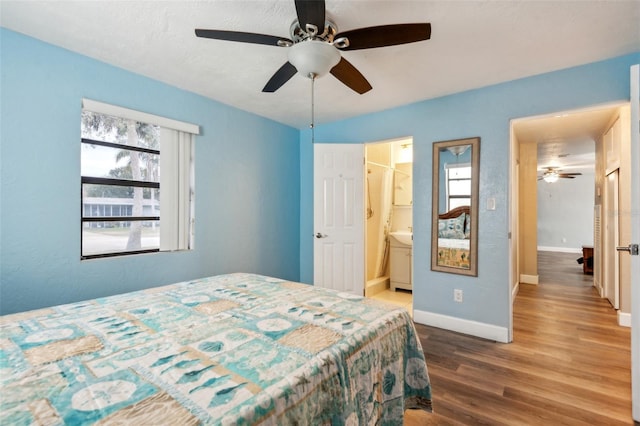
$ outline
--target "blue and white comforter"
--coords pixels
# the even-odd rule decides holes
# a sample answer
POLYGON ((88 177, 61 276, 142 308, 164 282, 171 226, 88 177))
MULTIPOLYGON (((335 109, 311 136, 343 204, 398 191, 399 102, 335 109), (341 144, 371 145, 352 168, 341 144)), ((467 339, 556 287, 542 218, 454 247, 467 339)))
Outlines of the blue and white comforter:
POLYGON ((422 348, 408 313, 369 299, 253 274, 230 274, 175 284, 169 286, 0 317, 0 424, 89 424, 254 425, 321 424, 344 425, 401 424, 405 408, 431 409, 431 389, 422 348))

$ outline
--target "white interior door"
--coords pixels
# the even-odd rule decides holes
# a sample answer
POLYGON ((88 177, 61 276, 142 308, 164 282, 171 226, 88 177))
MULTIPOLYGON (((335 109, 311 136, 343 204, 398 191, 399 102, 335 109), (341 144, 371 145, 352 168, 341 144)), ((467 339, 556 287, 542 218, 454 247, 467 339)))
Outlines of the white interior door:
MULTIPOLYGON (((640 244, 640 221, 638 217, 640 213, 640 65, 634 65, 631 69, 631 94, 630 98, 631 104, 631 169, 630 173, 631 197, 631 211, 635 213, 631 221, 631 244, 640 244)), ((632 404, 633 420, 640 422, 640 256, 630 254, 631 266, 630 283, 631 287, 632 347, 631 355, 632 379, 632 404)))
POLYGON ((616 250, 619 240, 619 217, 618 196, 619 188, 618 169, 607 175, 604 190, 605 228, 605 243, 604 250, 605 272, 604 295, 615 309, 619 309, 619 254, 616 250))
POLYGON ((352 293, 360 296, 364 295, 365 276, 364 247, 364 144, 314 144, 314 285, 352 293))

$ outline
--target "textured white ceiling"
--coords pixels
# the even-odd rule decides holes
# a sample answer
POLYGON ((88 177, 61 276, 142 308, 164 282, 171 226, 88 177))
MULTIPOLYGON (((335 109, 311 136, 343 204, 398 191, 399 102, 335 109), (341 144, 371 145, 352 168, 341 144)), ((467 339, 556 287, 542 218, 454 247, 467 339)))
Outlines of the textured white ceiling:
MULTIPOLYGON (((640 0, 541 1, 537 0, 478 1, 326 0, 327 15, 341 31, 377 25, 430 21, 432 25, 432 40, 406 45, 342 53, 344 57, 359 69, 374 87, 365 95, 357 95, 329 74, 316 82, 316 123, 323 123, 528 76, 618 56, 640 50, 640 0)), ((287 48, 229 42, 196 38, 193 29, 203 28, 254 32, 288 37, 288 28, 296 16, 293 0, 111 1, 22 1, 2 0, 0 4, 0 25, 68 49, 298 128, 307 127, 310 119, 310 80, 296 76, 275 93, 262 93, 261 89, 271 76, 287 59, 287 48)))

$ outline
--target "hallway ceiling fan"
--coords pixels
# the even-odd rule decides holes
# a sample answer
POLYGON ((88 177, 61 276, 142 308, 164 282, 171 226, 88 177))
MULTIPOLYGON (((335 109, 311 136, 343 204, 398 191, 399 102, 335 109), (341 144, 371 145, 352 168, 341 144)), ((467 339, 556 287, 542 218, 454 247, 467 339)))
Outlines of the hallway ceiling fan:
POLYGON ((562 173, 558 168, 554 167, 546 167, 542 175, 538 177, 538 180, 543 180, 548 183, 556 182, 560 178, 573 179, 577 176, 582 175, 582 173, 562 173))
POLYGON ((431 29, 430 23, 412 23, 375 26, 339 32, 337 26, 326 18, 325 0, 295 0, 297 19, 290 25, 290 38, 255 33, 206 29, 196 29, 194 34, 198 37, 289 48, 288 60, 271 78, 261 91, 266 92, 275 92, 297 73, 314 80, 329 72, 345 85, 361 95, 373 88, 363 75, 348 61, 340 53, 344 51, 357 50, 398 45, 426 40, 430 39, 431 29))

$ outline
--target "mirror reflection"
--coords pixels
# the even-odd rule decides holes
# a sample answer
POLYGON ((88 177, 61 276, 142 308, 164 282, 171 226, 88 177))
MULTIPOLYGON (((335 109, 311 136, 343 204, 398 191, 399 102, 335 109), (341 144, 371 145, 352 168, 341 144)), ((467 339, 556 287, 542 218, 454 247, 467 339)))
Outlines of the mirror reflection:
POLYGON ((478 202, 479 151, 480 137, 448 141, 435 142, 433 146, 433 189, 432 212, 432 250, 431 269, 437 271, 477 276, 477 224, 478 202))

